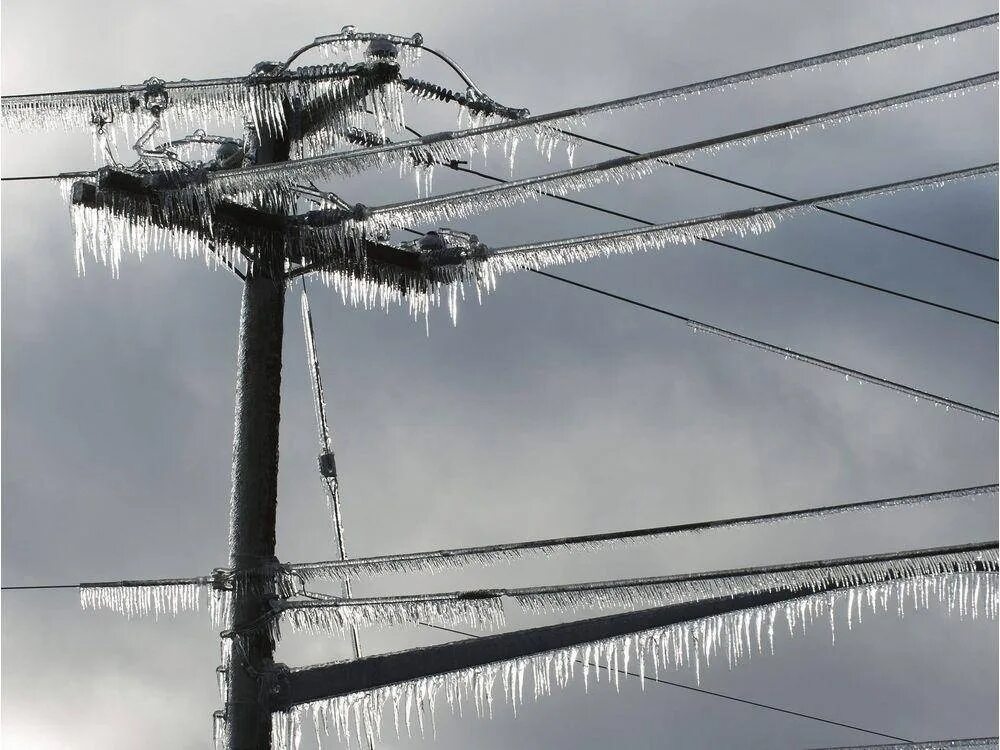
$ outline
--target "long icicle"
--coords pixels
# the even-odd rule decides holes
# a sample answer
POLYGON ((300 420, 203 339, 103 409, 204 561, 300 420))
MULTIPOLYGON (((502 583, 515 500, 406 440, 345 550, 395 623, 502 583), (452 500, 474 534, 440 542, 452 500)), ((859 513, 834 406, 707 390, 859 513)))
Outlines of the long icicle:
POLYGON ((560 133, 559 128, 580 125, 587 116, 602 112, 611 112, 674 99, 684 99, 690 96, 829 64, 867 57, 890 50, 953 36, 961 32, 996 24, 998 16, 995 14, 854 47, 652 92, 465 130, 441 133, 382 146, 303 159, 285 166, 264 166, 212 175, 211 180, 217 190, 225 190, 227 186, 251 190, 266 186, 349 175, 371 168, 383 168, 391 164, 427 164, 428 160, 443 161, 464 157, 472 149, 484 149, 490 144, 504 144, 511 157, 519 139, 534 139, 539 148, 549 153, 556 142, 571 140, 571 136, 560 133))
POLYGON ((718 660, 731 668, 757 654, 774 653, 777 618, 785 619, 790 637, 816 623, 836 623, 836 610, 845 615, 849 626, 867 609, 874 615, 895 610, 901 618, 908 609, 928 609, 935 601, 960 618, 997 617, 997 574, 959 573, 924 575, 806 595, 788 601, 703 618, 464 669, 455 670, 295 706, 275 713, 274 745, 279 750, 290 750, 304 717, 311 714, 317 733, 332 731, 348 745, 354 736, 380 737, 384 709, 391 707, 398 735, 412 735, 414 708, 421 735, 428 720, 435 729, 435 707, 442 699, 455 714, 471 703, 479 716, 492 716, 499 680, 503 696, 515 711, 523 698, 526 673, 531 675, 535 699, 551 694, 554 687, 564 688, 582 673, 585 687, 592 672, 599 682, 602 667, 614 674, 613 682, 618 688, 621 665, 635 658, 641 682, 650 662, 657 678, 661 670, 690 668, 700 682, 700 672, 718 660))
POLYGON ((469 565, 489 565, 514 561, 533 554, 545 555, 561 551, 585 551, 601 549, 609 546, 659 540, 675 536, 812 518, 822 518, 839 514, 954 501, 997 494, 998 484, 970 487, 762 514, 690 523, 668 525, 594 534, 552 538, 459 548, 294 564, 289 567, 304 580, 337 580, 360 577, 381 577, 398 573, 435 572, 459 568, 469 565))
POLYGON ((379 234, 406 226, 423 225, 465 218, 492 210, 535 200, 545 192, 563 196, 603 184, 642 179, 661 166, 690 159, 700 154, 714 154, 739 145, 754 144, 783 136, 795 137, 815 127, 825 128, 849 122, 859 117, 906 107, 913 103, 950 98, 969 91, 997 84, 997 73, 993 72, 911 92, 761 127, 635 155, 617 158, 577 168, 439 195, 368 208, 365 219, 348 223, 345 228, 352 231, 379 234))
MULTIPOLYGON (((346 560, 346 552, 339 489, 339 478, 337 474, 331 431, 329 427, 317 351, 312 317, 304 278, 302 284, 301 309, 307 356, 307 363, 312 389, 320 445, 323 452, 320 457, 320 471, 334 528, 339 559, 346 560)), ((356 626, 350 627, 353 654, 355 659, 360 658, 362 653, 360 640, 356 626)), ((351 581, 346 577, 342 577, 341 584, 344 596, 348 598, 352 596, 351 581)))

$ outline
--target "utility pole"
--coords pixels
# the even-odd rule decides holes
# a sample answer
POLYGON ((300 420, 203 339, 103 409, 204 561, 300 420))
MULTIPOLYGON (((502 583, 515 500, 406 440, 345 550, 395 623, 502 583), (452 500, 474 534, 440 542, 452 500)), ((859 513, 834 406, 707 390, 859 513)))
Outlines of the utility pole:
MULTIPOLYGON (((285 279, 285 257, 262 249, 250 262, 244 283, 239 331, 229 542, 229 565, 233 572, 231 602, 226 636, 231 642, 229 663, 223 665, 228 675, 223 722, 227 750, 267 750, 271 745, 271 713, 259 694, 268 681, 263 676, 273 670, 275 642, 269 627, 250 627, 269 616, 275 563, 278 457, 285 279)), ((262 164, 288 160, 289 136, 263 131, 258 134, 260 140, 256 162, 262 164)))

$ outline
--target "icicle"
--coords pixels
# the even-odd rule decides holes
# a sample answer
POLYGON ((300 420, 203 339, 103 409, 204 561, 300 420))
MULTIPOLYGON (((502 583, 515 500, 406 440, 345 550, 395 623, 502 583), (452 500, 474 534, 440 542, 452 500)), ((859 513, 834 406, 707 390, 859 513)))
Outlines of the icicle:
POLYGON ((282 606, 282 622, 287 622, 294 631, 303 631, 314 634, 323 633, 339 634, 353 627, 385 627, 424 621, 433 624, 467 625, 477 629, 496 630, 504 624, 504 612, 500 597, 485 593, 481 596, 467 597, 459 595, 446 595, 425 598, 413 597, 393 597, 367 601, 363 599, 299 602, 289 602, 282 606))
POLYGON ((156 581, 145 582, 141 581, 100 584, 81 584, 79 588, 82 609, 107 609, 130 618, 151 615, 158 619, 162 615, 174 616, 183 611, 198 611, 201 607, 202 594, 208 583, 204 579, 156 581))
MULTIPOLYGON (((428 158, 443 161, 462 158, 461 153, 478 150, 484 154, 490 145, 500 144, 508 154, 512 144, 526 134, 535 133, 536 146, 543 155, 551 156, 554 143, 572 142, 574 138, 563 131, 584 125, 589 116, 599 113, 611 113, 648 104, 679 100, 710 91, 724 91, 739 85, 829 64, 870 56, 903 46, 976 28, 992 27, 992 22, 982 19, 975 20, 817 56, 700 82, 611 101, 476 128, 448 141, 433 141, 426 138, 399 144, 391 148, 352 154, 338 154, 302 162, 292 167, 266 167, 253 170, 253 175, 225 175, 218 179, 234 183, 272 180, 282 183, 345 176, 369 169, 382 169, 389 165, 415 158, 414 163, 425 163, 428 158)), ((570 143, 566 151, 573 152, 570 143)))
MULTIPOLYGON (((413 736, 412 708, 415 704, 421 735, 424 731, 424 712, 430 714, 432 725, 436 697, 442 696, 453 712, 465 702, 472 702, 479 717, 492 716, 493 686, 498 679, 503 683, 506 700, 519 703, 523 696, 512 675, 523 673, 526 667, 531 671, 536 699, 551 693, 553 683, 565 688, 573 674, 569 665, 579 659, 580 647, 573 646, 532 656, 423 678, 298 706, 286 714, 274 714, 284 727, 297 725, 308 710, 317 726, 331 727, 340 740, 349 744, 363 736, 378 736, 385 707, 404 705, 406 736, 413 736)), ((749 622, 771 621, 783 617, 792 631, 824 618, 832 601, 844 599, 850 593, 842 591, 820 593, 783 603, 725 614, 591 643, 583 645, 582 673, 586 682, 589 664, 603 663, 614 673, 610 683, 616 683, 626 657, 634 650, 641 665, 648 657, 677 669, 705 669, 717 654, 726 651, 735 666, 752 656, 749 622)), ((929 597, 915 601, 914 609, 925 609, 935 598, 940 605, 966 597, 969 583, 956 576, 933 576, 875 584, 850 590, 861 601, 895 597, 903 607, 914 590, 926 591, 929 597)), ((994 608, 985 614, 994 618, 998 615, 994 608)), ((967 747, 986 747, 990 745, 967 745, 967 747)), ((984 574, 960 574, 966 577, 984 574)))
MULTIPOLYGON (((585 609, 636 609, 681 603, 722 596, 793 590, 807 587, 813 590, 905 582, 915 576, 940 575, 944 581, 967 581, 962 577, 985 569, 995 574, 984 578, 987 601, 995 597, 1000 556, 996 547, 973 546, 942 552, 937 550, 882 556, 725 571, 544 587, 503 589, 471 595, 441 594, 288 604, 288 618, 295 629, 313 632, 341 631, 349 626, 398 625, 432 618, 436 624, 469 624, 484 628, 497 627, 503 623, 502 595, 529 613, 574 612, 585 609)), ((861 614, 862 602, 849 598, 847 610, 848 629, 861 614)), ((971 589, 956 592, 960 602, 979 601, 971 589)), ((966 612, 964 605, 957 610, 961 617, 966 612)))
MULTIPOLYGON (((621 184, 642 179, 663 166, 687 161, 701 154, 714 155, 725 149, 752 145, 783 136, 796 137, 817 126, 825 128, 854 121, 859 118, 907 107, 914 102, 927 102, 952 97, 959 93, 996 86, 998 76, 994 73, 820 114, 746 132, 611 160, 584 167, 412 201, 372 208, 365 220, 349 225, 353 231, 369 230, 381 234, 404 226, 425 225, 466 218, 489 211, 521 204, 545 194, 565 196, 603 184, 621 184)), ((512 143, 511 160, 517 143, 512 143)), ((417 193, 429 194, 428 188, 417 193)))

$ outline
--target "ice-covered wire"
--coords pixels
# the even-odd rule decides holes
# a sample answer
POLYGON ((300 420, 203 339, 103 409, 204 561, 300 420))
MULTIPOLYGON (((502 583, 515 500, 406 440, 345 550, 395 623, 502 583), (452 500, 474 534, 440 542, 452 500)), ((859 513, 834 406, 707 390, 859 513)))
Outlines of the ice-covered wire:
POLYGON ((472 149, 485 148, 490 144, 502 144, 512 157, 518 139, 534 139, 541 150, 549 154, 555 144, 573 139, 557 129, 581 124, 588 116, 602 112, 612 112, 651 103, 668 101, 832 63, 843 62, 910 45, 919 45, 970 30, 994 25, 997 21, 997 13, 949 25, 743 72, 632 96, 464 130, 440 133, 372 148, 313 157, 290 163, 266 165, 212 175, 212 182, 220 192, 230 188, 253 190, 264 186, 351 175, 367 169, 383 168, 391 164, 423 164, 461 158, 472 149))
POLYGON ((872 511, 961 500, 997 494, 997 483, 978 486, 860 501, 770 513, 601 533, 512 542, 480 546, 307 563, 295 563, 288 566, 304 580, 340 580, 345 577, 382 577, 393 574, 417 572, 434 572, 459 568, 469 565, 489 565, 517 560, 527 555, 594 550, 616 545, 659 540, 675 536, 812 518, 820 518, 860 511, 872 511))
POLYGON ((4 126, 16 132, 40 130, 88 128, 97 120, 123 128, 125 132, 142 127, 148 115, 143 103, 151 82, 155 82, 159 94, 164 97, 164 123, 172 127, 203 127, 209 122, 220 124, 242 123, 247 116, 257 128, 265 128, 283 132, 285 125, 285 103, 297 98, 305 102, 324 102, 334 105, 353 91, 355 82, 374 70, 365 63, 355 65, 335 64, 303 67, 292 71, 264 72, 256 71, 247 76, 168 82, 152 79, 142 84, 39 94, 7 95, 0 98, 4 126))
POLYGON ((846 204, 854 201, 903 191, 943 186, 955 181, 976 178, 997 173, 997 161, 987 164, 793 201, 659 224, 653 226, 599 233, 571 238, 489 249, 487 262, 494 266, 495 272, 520 270, 524 267, 536 268, 582 261, 595 257, 659 248, 674 243, 680 244, 695 241, 700 237, 734 233, 743 236, 770 231, 783 219, 819 204, 835 203, 846 204))
POLYGON ((464 622, 482 627, 502 624, 502 600, 509 599, 525 611, 546 612, 594 608, 637 608, 654 604, 669 604, 727 595, 784 590, 805 586, 818 590, 831 586, 837 587, 867 585, 896 579, 950 572, 972 572, 984 566, 992 572, 998 569, 997 541, 834 559, 705 572, 580 583, 394 596, 283 603, 282 610, 301 620, 292 624, 304 629, 341 629, 352 623, 369 626, 414 623, 427 616, 442 624, 464 622))
POLYGON ((641 179, 671 162, 685 161, 701 154, 715 154, 732 147, 762 142, 782 136, 795 137, 815 127, 825 128, 853 121, 859 117, 906 107, 914 103, 953 97, 970 90, 996 85, 998 76, 996 71, 939 85, 752 129, 566 170, 418 199, 371 207, 363 221, 350 223, 348 228, 379 234, 410 225, 424 225, 465 218, 492 210, 535 200, 544 193, 561 196, 611 182, 620 183, 641 179))
POLYGON ((860 745, 816 748, 812 750, 974 750, 998 750, 998 737, 983 737, 981 738, 951 739, 884 744, 868 745, 860 745))
POLYGON ((840 374, 849 382, 853 380, 860 384, 870 384, 905 395, 913 399, 976 416, 982 421, 988 420, 997 421, 999 414, 959 400, 926 391, 895 381, 884 378, 789 348, 780 346, 662 308, 544 271, 535 269, 535 274, 612 299, 663 315, 688 325, 696 333, 710 333, 726 340, 738 343, 792 360, 840 374))
POLYGON ((167 579, 81 583, 79 589, 82 609, 107 609, 128 617, 174 615, 181 611, 200 610, 202 594, 212 583, 211 577, 197 577, 182 579, 167 579))

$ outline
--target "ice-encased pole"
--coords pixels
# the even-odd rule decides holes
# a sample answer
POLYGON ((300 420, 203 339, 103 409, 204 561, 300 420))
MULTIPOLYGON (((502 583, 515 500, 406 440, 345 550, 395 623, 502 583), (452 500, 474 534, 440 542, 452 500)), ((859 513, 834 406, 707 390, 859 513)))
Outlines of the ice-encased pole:
MULTIPOLYGON (((249 265, 244 285, 239 332, 229 543, 233 585, 227 637, 231 642, 226 668, 226 703, 224 711, 224 746, 229 750, 271 750, 271 715, 260 694, 261 676, 272 669, 275 642, 269 629, 250 626, 269 615, 268 597, 273 586, 277 492, 278 453, 284 300, 285 296, 284 259, 275 252, 259 252, 249 265)), ((257 163, 271 163, 288 159, 289 141, 266 131, 260 133, 257 163)))

